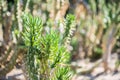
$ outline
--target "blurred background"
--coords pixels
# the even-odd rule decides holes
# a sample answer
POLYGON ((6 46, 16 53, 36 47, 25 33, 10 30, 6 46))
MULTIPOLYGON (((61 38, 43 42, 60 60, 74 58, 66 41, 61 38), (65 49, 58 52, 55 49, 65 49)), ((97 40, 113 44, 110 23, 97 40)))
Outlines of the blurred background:
POLYGON ((64 20, 68 14, 73 14, 75 17, 75 29, 73 33, 69 47, 68 47, 70 51, 71 55, 71 66, 75 73, 72 79, 73 80, 119 80, 120 78, 120 66, 119 68, 120 60, 120 0, 0 0, 0 76, 1 80, 5 80, 1 78, 8 78, 8 80, 25 80, 25 78, 23 74, 24 72, 21 67, 24 62, 22 62, 25 52, 26 51, 20 51, 19 54, 14 55, 12 51, 13 45, 14 47, 17 42, 16 33, 19 37, 19 32, 22 32, 22 26, 23 28, 22 19, 22 15, 25 12, 31 13, 33 15, 41 18, 43 22, 44 30, 46 31, 50 29, 48 28, 56 29, 57 31, 58 27, 60 31, 62 34, 63 29, 62 25, 58 25, 59 21, 64 21, 64 20))

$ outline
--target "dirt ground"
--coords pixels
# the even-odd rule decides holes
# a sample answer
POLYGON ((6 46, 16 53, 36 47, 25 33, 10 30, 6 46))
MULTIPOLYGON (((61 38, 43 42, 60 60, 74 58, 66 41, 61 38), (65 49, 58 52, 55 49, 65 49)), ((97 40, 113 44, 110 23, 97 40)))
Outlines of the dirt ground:
MULTIPOLYGON (((99 66, 94 69, 91 73, 82 75, 83 74, 78 74, 74 75, 73 79, 71 80, 120 80, 120 68, 119 66, 118 71, 114 72, 109 72, 109 70, 106 74, 104 71, 102 63, 100 64, 99 65, 99 66)), ((4 80, 25 80, 25 78, 23 74, 24 74, 21 68, 16 68, 16 66, 13 70, 6 75, 6 79, 4 80)), ((92 67, 95 63, 96 62, 89 62, 89 60, 87 59, 83 60, 79 60, 71 63, 77 64, 75 65, 81 66, 85 69, 88 69, 92 67)), ((109 64, 110 67, 113 71, 115 67, 115 64, 114 66, 116 59, 117 61, 117 54, 113 54, 111 58, 111 60, 109 64)), ((80 73, 81 69, 82 68, 78 68, 77 70, 76 68, 76 73, 80 73)))

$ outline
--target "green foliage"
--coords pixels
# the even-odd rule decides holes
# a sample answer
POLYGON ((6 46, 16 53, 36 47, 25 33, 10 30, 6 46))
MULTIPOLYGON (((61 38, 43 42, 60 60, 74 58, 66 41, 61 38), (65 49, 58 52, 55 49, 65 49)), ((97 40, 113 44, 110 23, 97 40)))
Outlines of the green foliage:
POLYGON ((70 71, 71 69, 67 67, 61 67, 59 66, 55 68, 58 70, 56 70, 54 74, 55 74, 55 77, 51 77, 53 78, 49 80, 70 80, 71 75, 72 75, 70 71))
MULTIPOLYGON (((70 66, 69 68, 68 66, 70 58, 70 54, 69 53, 61 42, 59 32, 57 32, 52 30, 51 31, 44 34, 42 32, 42 28, 43 28, 41 19, 37 17, 33 17, 29 14, 25 14, 23 17, 24 26, 23 37, 25 44, 28 48, 28 51, 26 57, 28 73, 31 80, 69 80, 71 76, 70 66)), ((70 26, 73 20, 73 15, 70 19, 72 20, 69 24, 69 26, 70 26)), ((70 34, 66 32, 65 32, 65 34, 70 34)))
POLYGON ((115 64, 116 68, 118 68, 120 64, 120 60, 117 60, 115 64))
POLYGON ((32 67, 36 65, 35 63, 34 65, 36 58, 35 60, 36 56, 37 54, 38 56, 38 52, 37 45, 39 43, 37 43, 39 40, 41 36, 40 34, 41 34, 42 27, 42 23, 41 19, 40 19, 37 17, 31 17, 33 16, 29 14, 25 14, 23 17, 24 29, 23 33, 23 37, 25 44, 28 48, 28 51, 26 57, 26 64, 29 64, 27 66, 29 67, 27 68, 30 76, 31 76, 31 79, 37 79, 38 69, 36 67, 32 67))
POLYGON ((75 31, 75 18, 72 14, 68 14, 70 15, 67 15, 65 22, 65 31, 63 35, 63 37, 64 43, 68 43, 69 44, 72 36, 73 34, 74 29, 75 31))
POLYGON ((101 58, 103 54, 102 48, 98 46, 96 46, 95 48, 94 46, 93 53, 94 53, 91 58, 92 58, 92 60, 96 59, 94 60, 101 58))
POLYGON ((67 16, 65 21, 65 25, 66 27, 65 32, 63 38, 63 39, 68 36, 70 32, 69 32, 74 23, 75 19, 76 18, 72 15, 70 14, 68 15, 67 16))
POLYGON ((31 47, 37 44, 35 43, 37 42, 33 42, 39 39, 41 35, 42 27, 42 22, 40 18, 36 17, 33 18, 30 14, 25 14, 23 17, 24 31, 23 36, 24 36, 23 40, 24 39, 27 46, 31 46, 31 47), (29 17, 28 18, 28 16, 29 16, 29 17))

